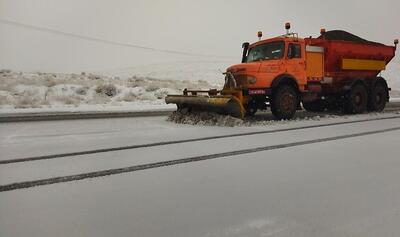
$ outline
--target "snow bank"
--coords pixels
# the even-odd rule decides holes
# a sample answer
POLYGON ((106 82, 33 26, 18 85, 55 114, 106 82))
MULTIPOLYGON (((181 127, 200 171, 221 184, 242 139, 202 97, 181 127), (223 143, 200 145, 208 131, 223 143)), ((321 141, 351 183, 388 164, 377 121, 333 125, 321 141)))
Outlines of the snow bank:
POLYGON ((282 124, 286 124, 295 121, 304 121, 311 120, 318 121, 322 119, 331 118, 336 118, 340 115, 329 114, 319 115, 314 115, 310 114, 307 116, 300 116, 292 120, 275 120, 272 116, 266 118, 257 116, 255 117, 245 118, 244 120, 240 119, 227 115, 223 115, 211 112, 204 112, 196 111, 189 114, 183 114, 179 112, 173 112, 166 120, 180 124, 196 125, 215 126, 224 126, 228 127, 245 126, 261 126, 282 124))
POLYGON ((396 115, 400 114, 400 111, 394 112, 372 113, 360 114, 356 115, 330 114, 317 114, 309 112, 305 112, 303 113, 299 112, 294 119, 288 120, 276 120, 272 115, 268 113, 262 114, 258 114, 253 117, 245 118, 244 120, 233 117, 228 115, 224 115, 218 114, 211 112, 205 112, 195 111, 188 114, 184 114, 177 112, 173 112, 166 120, 172 122, 179 124, 206 126, 238 127, 262 126, 262 127, 274 125, 289 124, 291 123, 295 124, 299 122, 316 121, 333 121, 338 118, 345 119, 366 119, 366 118, 379 116, 383 114, 391 114, 396 115))
POLYGON ((242 120, 231 116, 225 115, 221 115, 216 113, 208 112, 193 112, 189 114, 183 114, 179 112, 173 112, 167 119, 167 121, 176 122, 174 123, 183 124, 197 125, 216 126, 226 126, 230 127, 239 126, 243 126, 246 122, 242 120))
POLYGON ((118 77, 105 76, 84 73, 78 74, 36 73, 28 73, 16 72, 9 70, 0 70, 0 109, 51 108, 70 108, 91 105, 124 106, 135 106, 139 104, 164 105, 164 99, 167 94, 181 94, 184 88, 192 88, 207 89, 217 87, 203 80, 164 80, 146 77, 131 76, 123 79, 118 77))

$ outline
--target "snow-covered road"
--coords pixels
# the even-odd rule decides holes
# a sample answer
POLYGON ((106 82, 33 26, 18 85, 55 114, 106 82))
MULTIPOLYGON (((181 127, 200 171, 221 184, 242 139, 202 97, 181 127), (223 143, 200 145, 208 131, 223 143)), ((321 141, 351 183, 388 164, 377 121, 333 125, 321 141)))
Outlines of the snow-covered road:
POLYGON ((131 118, 13 123, 0 124, 0 161, 94 150, 92 154, 58 157, 33 161, 0 163, 0 188, 16 182, 17 189, 0 193, 0 236, 353 236, 400 236, 400 208, 400 163, 398 143, 400 139, 400 114, 390 113, 310 119, 299 121, 279 121, 268 126, 223 127, 179 125, 166 121, 166 117, 131 118), (60 181, 50 185, 43 184, 25 189, 19 189, 21 182, 67 177, 94 172, 171 161, 178 160, 175 164, 164 167, 155 165, 148 168, 105 176, 68 182, 60 181), (204 156, 211 157, 198 162, 178 163, 183 159, 204 156), (98 149, 120 147, 115 151, 102 151, 98 149), (175 143, 161 145, 153 143, 179 141, 175 143), (233 155, 225 154, 232 151, 241 151, 233 155), (125 147, 148 144, 144 147, 125 147), (189 142, 183 140, 197 139, 189 142))

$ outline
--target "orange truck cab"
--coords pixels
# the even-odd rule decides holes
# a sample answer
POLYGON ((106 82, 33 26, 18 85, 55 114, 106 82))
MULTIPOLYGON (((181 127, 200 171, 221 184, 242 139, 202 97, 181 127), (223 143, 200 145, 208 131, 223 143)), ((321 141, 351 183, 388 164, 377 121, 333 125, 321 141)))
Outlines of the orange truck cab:
POLYGON ((394 47, 366 40, 347 32, 338 30, 328 31, 321 29, 321 35, 317 38, 299 38, 296 33, 289 33, 290 24, 286 23, 287 34, 278 37, 262 40, 262 32, 257 32, 260 40, 252 44, 243 43, 242 63, 227 67, 224 88, 220 90, 201 91, 184 89, 184 95, 169 95, 166 99, 166 103, 176 103, 179 110, 197 108, 203 110, 212 110, 223 113, 227 113, 237 117, 252 116, 259 110, 270 108, 275 117, 279 119, 290 119, 301 106, 308 111, 319 112, 326 110, 341 110, 347 113, 362 113, 368 111, 382 111, 389 98, 389 88, 385 79, 378 75, 394 57, 398 41, 394 41, 394 47))
POLYGON ((306 60, 305 43, 303 39, 282 36, 257 42, 251 45, 244 43, 243 47, 247 53, 245 53, 241 64, 234 65, 228 68, 227 71, 233 73, 236 80, 237 85, 249 89, 249 93, 254 93, 256 94, 259 89, 264 89, 272 88, 272 85, 275 79, 279 77, 290 77, 296 80, 298 88, 302 93, 305 89, 307 83, 306 60))

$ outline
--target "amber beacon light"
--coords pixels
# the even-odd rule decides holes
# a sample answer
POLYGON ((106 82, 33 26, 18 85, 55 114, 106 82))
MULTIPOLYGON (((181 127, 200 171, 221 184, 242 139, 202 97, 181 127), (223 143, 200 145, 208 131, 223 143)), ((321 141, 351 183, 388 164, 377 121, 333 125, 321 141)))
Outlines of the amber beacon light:
POLYGON ((262 35, 262 31, 258 31, 257 34, 257 38, 258 36, 259 40, 261 40, 263 33, 262 35))
POLYGON ((288 35, 289 33, 289 31, 291 27, 291 25, 288 21, 286 24, 285 22, 285 28, 287 32, 288 35))

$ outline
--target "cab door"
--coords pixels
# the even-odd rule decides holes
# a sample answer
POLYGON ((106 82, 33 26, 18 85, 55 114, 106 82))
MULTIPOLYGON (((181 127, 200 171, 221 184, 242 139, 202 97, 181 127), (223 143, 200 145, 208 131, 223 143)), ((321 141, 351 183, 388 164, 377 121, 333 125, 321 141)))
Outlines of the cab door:
POLYGON ((291 42, 287 44, 286 57, 286 61, 287 61, 286 65, 287 73, 293 76, 297 81, 297 82, 301 89, 306 83, 305 62, 304 47, 305 46, 300 43, 296 42, 291 42))

